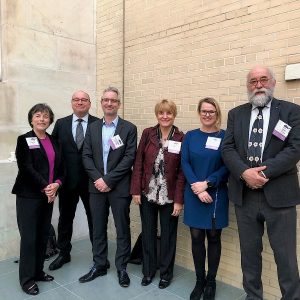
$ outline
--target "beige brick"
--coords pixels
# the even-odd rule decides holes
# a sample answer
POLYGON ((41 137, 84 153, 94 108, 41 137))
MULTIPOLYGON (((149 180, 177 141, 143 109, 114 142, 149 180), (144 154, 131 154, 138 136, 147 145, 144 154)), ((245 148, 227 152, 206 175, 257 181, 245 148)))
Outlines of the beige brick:
MULTIPOLYGON (((277 80, 276 94, 299 104, 300 94, 297 82, 284 82, 284 69, 286 64, 299 62, 299 6, 299 1, 283 1, 273 0, 262 2, 257 0, 239 1, 215 1, 203 0, 201 5, 196 1, 184 1, 184 5, 171 4, 170 0, 159 2, 138 0, 126 1, 125 42, 125 87, 124 112, 126 117, 136 123, 140 134, 143 128, 156 123, 153 109, 155 102, 163 97, 170 97, 176 101, 179 113, 175 123, 184 131, 199 127, 199 118, 196 112, 197 103, 200 98, 208 95, 213 96, 219 101, 223 114, 222 126, 226 127, 227 114, 228 110, 247 101, 245 82, 245 77, 249 69, 257 64, 266 64, 274 68, 277 80), (154 25, 153 16, 157 16, 154 25)), ((107 0, 102 4, 98 1, 101 12, 97 17, 98 36, 99 46, 97 50, 98 56, 97 81, 100 85, 111 80, 122 85, 122 19, 122 2, 117 0, 117 7, 107 0), (118 13, 113 14, 115 7, 118 13)), ((218 278, 225 282, 241 288, 240 253, 236 222, 232 206, 230 206, 230 227, 223 231, 223 249, 218 278)), ((266 237, 264 239, 263 267, 265 298, 271 300, 280 298, 272 250, 266 237)), ((180 223, 178 231, 178 249, 176 259, 177 263, 193 270, 189 232, 187 227, 180 223)), ((132 227, 135 237, 139 228, 139 218, 135 215, 132 227)))

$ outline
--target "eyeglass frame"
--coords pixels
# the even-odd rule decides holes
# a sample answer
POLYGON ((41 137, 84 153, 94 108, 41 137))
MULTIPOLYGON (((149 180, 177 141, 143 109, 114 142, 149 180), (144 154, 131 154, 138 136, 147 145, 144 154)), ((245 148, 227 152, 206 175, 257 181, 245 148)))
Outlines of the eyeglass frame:
POLYGON ((258 79, 254 79, 254 78, 249 80, 248 83, 251 86, 256 87, 258 83, 259 82, 264 88, 268 83, 269 81, 273 79, 274 78, 269 78, 265 76, 262 77, 258 79))
POLYGON ((90 102, 90 99, 86 98, 72 98, 72 101, 76 103, 79 103, 81 100, 82 103, 86 103, 90 102))
POLYGON ((101 101, 105 102, 103 103, 107 103, 112 102, 110 103, 114 104, 120 103, 120 100, 118 99, 105 98, 101 98, 101 101))
POLYGON ((212 111, 202 110, 200 110, 200 114, 203 116, 208 116, 206 115, 211 116, 215 116, 217 113, 216 109, 215 111, 210 110, 212 111))

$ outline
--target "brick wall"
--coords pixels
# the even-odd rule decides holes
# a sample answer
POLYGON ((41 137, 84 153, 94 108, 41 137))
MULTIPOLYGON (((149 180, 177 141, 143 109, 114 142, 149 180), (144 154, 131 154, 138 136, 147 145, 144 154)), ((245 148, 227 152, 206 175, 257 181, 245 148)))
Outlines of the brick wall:
MULTIPOLYGON (((137 125, 140 135, 143 128, 155 124, 154 106, 157 101, 163 98, 174 99, 180 110, 175 123, 184 131, 199 127, 199 119, 196 113, 196 105, 199 99, 206 96, 213 96, 219 101, 223 114, 222 128, 226 128, 227 114, 228 110, 246 101, 245 76, 254 65, 267 65, 274 70, 277 80, 275 96, 300 104, 300 81, 284 82, 284 71, 287 64, 300 63, 300 1, 256 0, 241 1, 227 0, 214 1, 206 0, 192 0, 172 1, 168 0, 152 1, 146 0, 114 1, 99 1, 97 23, 98 38, 97 43, 98 52, 97 61, 98 89, 111 81, 124 89, 123 116, 137 125), (125 36, 122 35, 123 29, 123 11, 125 16, 125 36), (124 51, 120 44, 123 37, 125 42, 124 51), (124 88, 121 79, 124 67, 124 88), (115 47, 109 47, 108 43, 116 43, 115 47)), ((218 279, 241 288, 242 277, 240 266, 240 255, 235 216, 231 206, 230 213, 230 226, 223 232, 223 250, 218 279)), ((266 300, 280 299, 280 293, 277 282, 276 268, 269 243, 265 238, 263 258, 263 280, 266 300)), ((181 220, 179 227, 176 262, 180 265, 193 269, 188 228, 183 225, 181 220)), ((140 230, 139 214, 136 207, 132 204, 131 226, 134 241, 140 230)), ((300 233, 298 233, 298 254, 300 260, 300 233)))
MULTIPOLYGON (((97 47, 97 90, 98 100, 100 100, 103 90, 110 85, 118 87, 122 95, 123 91, 123 0, 117 0, 111 1, 109 0, 97 1, 97 14, 96 25, 97 47)), ((99 106, 99 113, 101 109, 99 106)))

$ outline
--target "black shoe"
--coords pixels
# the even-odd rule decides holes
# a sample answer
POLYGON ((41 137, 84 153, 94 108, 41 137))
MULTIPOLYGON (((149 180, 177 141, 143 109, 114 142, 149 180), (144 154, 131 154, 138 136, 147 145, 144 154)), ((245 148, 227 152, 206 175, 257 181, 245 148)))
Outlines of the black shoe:
POLYGON ((152 283, 152 277, 148 276, 144 276, 141 282, 142 287, 143 286, 147 286, 152 283))
POLYGON ((69 253, 69 255, 62 255, 60 254, 49 266, 49 270, 54 271, 52 270, 56 270, 60 268, 66 263, 70 262, 71 261, 71 257, 69 253))
POLYGON ((158 286, 160 289, 164 289, 168 287, 170 285, 171 281, 170 280, 162 279, 161 279, 159 283, 159 286, 158 286))
POLYGON ((42 275, 38 276, 35 278, 37 282, 38 281, 49 282, 54 280, 54 277, 50 275, 43 272, 42 275))
POLYGON ((27 283, 23 286, 22 285, 22 290, 29 295, 37 295, 39 293, 39 289, 37 285, 34 281, 31 281, 27 283))
POLYGON ((204 291, 204 290, 206 283, 205 279, 199 280, 199 278, 196 282, 196 284, 191 294, 190 295, 190 300, 200 300, 201 297, 204 291))
POLYGON ((82 283, 83 283, 91 281, 100 276, 103 276, 107 274, 107 270, 106 268, 102 269, 97 269, 96 267, 92 267, 90 271, 86 274, 79 278, 79 282, 82 283))
POLYGON ((207 281, 206 286, 204 291, 203 300, 213 300, 215 299, 216 287, 216 283, 215 279, 211 279, 207 278, 207 281))
POLYGON ((119 283, 121 287, 128 287, 130 284, 130 279, 128 275, 126 270, 120 270, 122 271, 118 271, 118 275, 119 283))

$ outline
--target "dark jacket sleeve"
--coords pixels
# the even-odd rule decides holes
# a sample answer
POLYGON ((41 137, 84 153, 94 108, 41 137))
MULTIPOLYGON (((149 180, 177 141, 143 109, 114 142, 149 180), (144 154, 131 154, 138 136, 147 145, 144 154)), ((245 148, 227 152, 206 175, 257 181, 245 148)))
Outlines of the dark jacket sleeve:
MULTIPOLYGON (((175 193, 174 202, 177 203, 183 204, 184 200, 184 198, 183 193, 184 195, 185 178, 181 165, 181 158, 180 160, 179 167, 177 171, 177 177, 176 182, 175 193)), ((181 144, 184 138, 184 134, 182 133, 180 140, 181 144)), ((182 151, 181 149, 180 155, 182 155, 182 151)))
POLYGON ((267 156, 272 156, 263 161, 263 165, 267 167, 264 171, 266 177, 271 179, 276 178, 288 172, 296 169, 296 165, 300 158, 300 106, 295 104, 282 101, 281 103, 282 109, 282 114, 279 118, 292 127, 287 137, 280 150, 273 156, 271 152, 276 150, 276 146, 271 147, 265 150, 267 156))
POLYGON ((40 190, 43 190, 48 184, 47 180, 41 176, 41 174, 35 169, 33 165, 32 156, 30 152, 31 151, 28 146, 24 135, 18 137, 17 141, 16 152, 17 166, 18 164, 19 171, 23 176, 24 177, 32 178, 32 182, 33 181, 39 186, 40 190))
POLYGON ((229 170, 236 180, 239 180, 241 175, 245 170, 250 167, 242 160, 240 155, 237 149, 234 131, 239 131, 235 128, 240 125, 235 123, 235 118, 238 113, 238 109, 234 109, 228 112, 228 116, 227 127, 222 145, 221 144, 222 157, 225 164, 229 170))
POLYGON ((91 132, 91 126, 88 126, 85 137, 83 146, 82 155, 82 159, 85 170, 87 173, 90 179, 94 182, 98 179, 102 177, 102 175, 96 166, 93 157, 93 152, 91 132))
POLYGON ((135 159, 133 167, 133 171, 131 179, 131 186, 130 193, 133 195, 141 195, 142 191, 142 183, 143 169, 144 153, 146 146, 149 134, 149 130, 147 127, 143 132, 140 140, 135 159))

